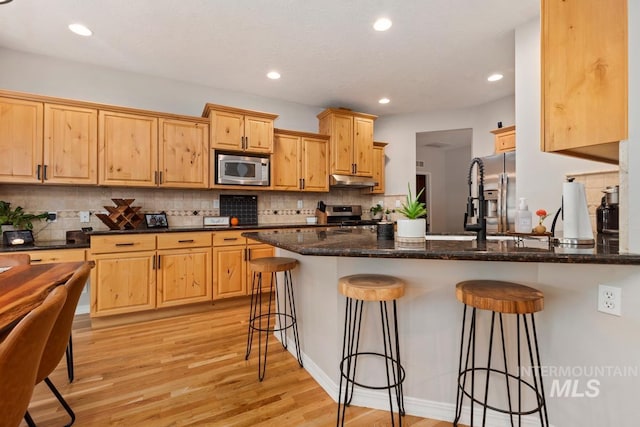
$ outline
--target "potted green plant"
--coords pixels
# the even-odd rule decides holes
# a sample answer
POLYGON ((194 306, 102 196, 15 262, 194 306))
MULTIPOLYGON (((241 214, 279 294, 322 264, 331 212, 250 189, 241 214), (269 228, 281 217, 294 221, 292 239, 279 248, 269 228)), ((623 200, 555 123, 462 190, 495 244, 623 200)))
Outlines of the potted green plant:
POLYGON ((370 208, 370 212, 373 219, 381 219, 383 214, 384 209, 379 203, 370 208))
POLYGON ((3 242, 13 242, 10 244, 22 244, 25 242, 33 242, 33 237, 31 231, 33 228, 33 221, 43 219, 47 217, 47 213, 37 214, 29 214, 24 212, 23 208, 19 206, 12 210, 10 202, 0 201, 0 221, 3 237, 3 242), (16 231, 25 230, 27 235, 16 233, 16 231), (7 233, 11 233, 11 238, 7 238, 7 233))
POLYGON ((421 196, 425 189, 421 189, 414 198, 411 191, 410 184, 408 184, 408 194, 405 203, 402 204, 401 208, 397 209, 397 212, 405 217, 397 220, 397 231, 396 235, 398 241, 411 242, 422 242, 426 233, 426 219, 423 217, 428 213, 425 204, 419 201, 419 197, 421 196))

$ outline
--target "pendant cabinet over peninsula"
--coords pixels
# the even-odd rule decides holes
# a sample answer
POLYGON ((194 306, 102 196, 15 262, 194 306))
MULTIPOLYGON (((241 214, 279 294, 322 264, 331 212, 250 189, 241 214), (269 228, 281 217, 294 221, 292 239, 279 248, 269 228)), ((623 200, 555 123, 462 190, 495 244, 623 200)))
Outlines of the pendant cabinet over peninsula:
POLYGON ((628 139, 628 31, 627 0, 542 0, 541 17, 542 87, 542 151, 559 153, 567 155, 617 164, 619 156, 619 141, 628 139))

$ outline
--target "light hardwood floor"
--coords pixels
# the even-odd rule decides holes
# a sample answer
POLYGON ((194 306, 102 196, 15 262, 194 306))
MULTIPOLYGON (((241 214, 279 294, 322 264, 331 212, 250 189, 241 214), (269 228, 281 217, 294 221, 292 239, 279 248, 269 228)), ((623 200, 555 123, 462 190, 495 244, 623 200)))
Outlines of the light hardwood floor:
MULTIPOLYGON (((248 362, 244 359, 248 310, 248 299, 241 299, 217 304, 208 312, 103 329, 91 330, 87 317, 78 316, 74 328, 75 381, 69 385, 66 375, 66 365, 63 360, 51 378, 77 414, 76 426, 306 426, 314 427, 335 425, 336 404, 286 350, 275 340, 270 340, 266 375, 263 383, 257 380, 257 351, 253 351, 248 362)), ((63 426, 67 421, 66 415, 43 383, 36 387, 29 410, 39 427, 63 426)), ((347 426, 390 426, 389 413, 360 407, 349 407, 347 426)), ((417 427, 448 427, 450 423, 406 416, 403 425, 417 427)))

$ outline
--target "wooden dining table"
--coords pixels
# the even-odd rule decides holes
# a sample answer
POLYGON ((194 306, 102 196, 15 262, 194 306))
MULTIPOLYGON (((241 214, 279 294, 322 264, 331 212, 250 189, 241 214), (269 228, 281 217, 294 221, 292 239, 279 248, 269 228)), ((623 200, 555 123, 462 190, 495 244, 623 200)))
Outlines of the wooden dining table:
POLYGON ((23 265, 14 266, 0 273, 0 334, 14 325, 23 317, 42 303, 47 296, 55 287, 65 283, 85 262, 63 262, 47 264, 23 265))

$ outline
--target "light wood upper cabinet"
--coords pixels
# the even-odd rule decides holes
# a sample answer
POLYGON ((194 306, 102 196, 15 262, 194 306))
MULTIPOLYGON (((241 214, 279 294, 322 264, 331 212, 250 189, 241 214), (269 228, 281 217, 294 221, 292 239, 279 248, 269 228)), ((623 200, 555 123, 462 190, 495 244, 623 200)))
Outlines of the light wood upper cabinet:
POLYGON ((549 152, 555 152, 617 164, 619 155, 619 141, 628 139, 628 33, 627 0, 613 0, 604 2, 599 0, 542 0, 541 18, 542 80, 542 133, 541 150, 549 152))
POLYGON ((98 113, 96 109, 44 103, 44 156, 42 177, 45 183, 58 184, 80 184, 93 185, 97 184, 97 120, 98 113))
POLYGON ((43 148, 43 103, 10 98, 0 97, 0 154, 0 181, 11 183, 40 183, 42 178, 38 174, 42 164, 43 148))
POLYGON ((212 104, 206 104, 202 116, 210 119, 211 148, 218 150, 237 151, 259 153, 271 153, 273 149, 273 122, 279 116, 272 114, 259 112, 212 104))
POLYGON ((371 177, 373 173, 373 126, 376 116, 361 113, 357 113, 343 109, 327 109, 318 115, 319 123, 319 133, 330 136, 330 173, 334 174, 353 175, 371 177))
POLYGON ((329 191, 328 177, 329 173, 328 136, 302 132, 276 129, 274 139, 274 152, 272 156, 272 188, 276 190, 296 191, 325 192, 329 191))
POLYGON ((209 126, 205 123, 196 123, 183 120, 160 118, 159 123, 159 166, 160 176, 158 177, 159 185, 165 187, 207 188, 209 183, 209 148, 208 144, 209 132, 209 126))
POLYGON ((101 110, 99 114, 99 154, 100 158, 99 183, 103 185, 127 185, 143 187, 156 187, 158 177, 157 171, 158 157, 158 121, 157 117, 121 113, 101 110))
POLYGON ((385 194, 385 148, 388 143, 380 142, 374 142, 373 151, 373 178, 376 184, 370 192, 373 194, 385 194))
POLYGON ((494 143, 495 147, 495 153, 501 153, 515 150, 516 146, 516 130, 515 126, 509 126, 507 127, 500 128, 490 131, 495 135, 495 139, 494 143))

